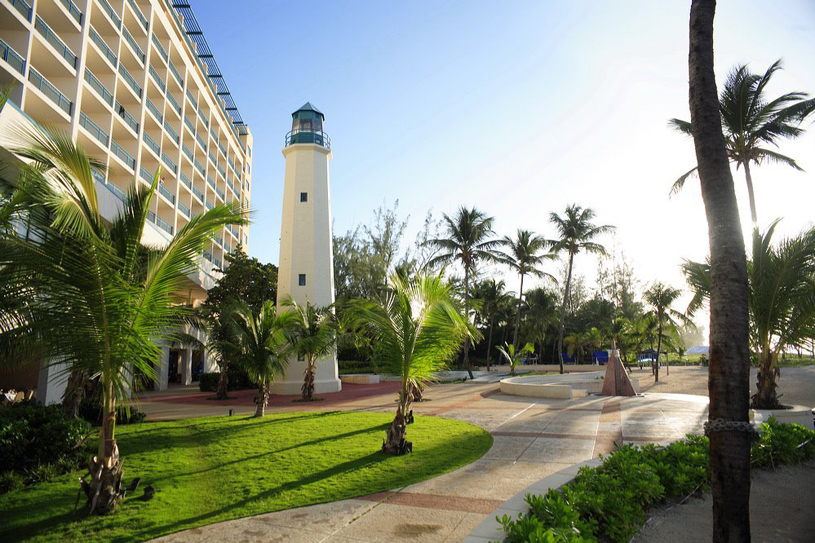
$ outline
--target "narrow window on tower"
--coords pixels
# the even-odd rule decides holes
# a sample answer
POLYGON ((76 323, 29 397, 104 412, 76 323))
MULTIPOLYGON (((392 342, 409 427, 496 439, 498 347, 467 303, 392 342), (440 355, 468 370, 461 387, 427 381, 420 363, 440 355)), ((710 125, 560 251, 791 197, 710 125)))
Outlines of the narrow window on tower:
POLYGON ((298 281, 299 286, 305 286, 306 284, 306 274, 299 274, 298 281))
POLYGON ((300 202, 307 202, 308 200, 308 196, 307 192, 301 192, 300 195, 300 202))

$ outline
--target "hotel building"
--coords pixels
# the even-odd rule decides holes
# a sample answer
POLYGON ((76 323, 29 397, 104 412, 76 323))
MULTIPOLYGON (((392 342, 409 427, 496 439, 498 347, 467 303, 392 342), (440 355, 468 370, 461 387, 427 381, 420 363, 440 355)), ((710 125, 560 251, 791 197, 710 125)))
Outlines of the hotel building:
MULTIPOLYGON (((222 202, 235 202, 250 207, 252 137, 237 108, 188 1, 174 0, 0 0, 0 87, 13 86, 10 99, 0 115, 0 133, 17 123, 34 122, 60 129, 106 166, 97 179, 97 192, 104 217, 113 217, 128 189, 138 183, 149 185, 159 167, 161 181, 150 211, 143 241, 153 245, 166 244, 192 217, 222 202)), ((214 284, 226 253, 249 244, 248 226, 225 228, 202 255, 201 271, 190 278, 182 294, 195 306, 206 298, 206 290, 214 284)), ((211 371, 205 353, 174 346, 165 347, 155 386, 162 389, 170 382, 190 383, 201 371, 211 371)), ((29 370, 28 381, 17 388, 37 388, 37 398, 46 404, 60 401, 65 378, 45 365, 29 370)), ((3 162, 11 160, 8 151, 0 147, 3 162)))

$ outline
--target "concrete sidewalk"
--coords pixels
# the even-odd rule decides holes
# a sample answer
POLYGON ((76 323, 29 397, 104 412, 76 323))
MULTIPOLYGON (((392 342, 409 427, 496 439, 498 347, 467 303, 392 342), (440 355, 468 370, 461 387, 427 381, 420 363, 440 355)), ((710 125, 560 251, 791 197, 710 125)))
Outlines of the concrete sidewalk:
MULTIPOLYGON (((687 433, 700 433, 707 416, 706 398, 655 394, 632 398, 613 398, 591 397, 574 400, 543 400, 502 395, 495 384, 461 384, 435 385, 426 391, 427 401, 414 405, 415 413, 447 417, 473 423, 492 433, 495 444, 483 458, 456 471, 400 489, 359 498, 260 515, 193 529, 161 538, 160 542, 217 541, 345 542, 461 542, 471 531, 505 501, 531 484, 568 466, 612 451, 615 443, 665 443, 681 438, 687 433)), ((391 411, 394 407, 393 393, 352 399, 330 405, 332 410, 374 410, 391 411)), ((292 404, 287 410, 320 410, 320 405, 292 404)), ((150 413, 153 402, 145 402, 142 407, 150 413)), ((165 412, 173 405, 165 403, 161 405, 165 412)))

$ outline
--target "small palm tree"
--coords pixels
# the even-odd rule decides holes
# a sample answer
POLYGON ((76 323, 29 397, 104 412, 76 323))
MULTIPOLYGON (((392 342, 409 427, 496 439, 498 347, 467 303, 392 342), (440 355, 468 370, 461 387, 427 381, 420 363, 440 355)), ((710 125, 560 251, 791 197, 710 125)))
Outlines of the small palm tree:
POLYGON ((502 280, 496 280, 493 278, 482 282, 475 288, 475 295, 481 304, 480 311, 482 322, 489 323, 489 329, 486 354, 486 361, 487 371, 490 371, 490 366, 493 343, 493 333, 496 316, 499 311, 501 303, 508 298, 509 294, 505 290, 505 282, 502 280))
MULTIPOLYGON (((780 138, 795 139, 805 131, 800 127, 801 122, 815 110, 815 99, 806 99, 808 95, 802 92, 791 92, 770 100, 765 96, 765 89, 775 72, 781 69, 781 60, 772 64, 762 76, 751 73, 746 65, 738 65, 728 75, 718 101, 728 157, 738 168, 743 166, 748 192, 752 223, 757 224, 756 204, 750 167, 751 163, 758 165, 765 161, 782 163, 802 172, 795 160, 770 149, 766 145, 777 146, 780 138)), ((692 136, 691 122, 671 118, 669 124, 682 133, 692 136)), ((678 179, 672 186, 671 194, 675 194, 681 190, 687 178, 696 172, 697 168, 693 168, 678 179)))
MULTIPOLYGON (((445 265, 456 261, 460 261, 464 271, 464 307, 466 320, 470 323, 470 280, 479 263, 493 261, 497 256, 496 250, 499 245, 499 241, 493 238, 493 218, 475 208, 469 209, 461 207, 453 218, 444 213, 443 219, 447 237, 429 240, 424 244, 436 250, 437 254, 428 261, 427 267, 431 268, 438 265, 445 265)), ((464 350, 464 362, 471 380, 473 376, 469 361, 470 337, 465 339, 464 350)))
POLYGON ((518 297, 515 327, 513 338, 513 345, 517 344, 520 319, 524 276, 531 275, 537 277, 546 277, 554 280, 553 276, 540 270, 539 266, 546 260, 553 260, 557 256, 551 252, 540 254, 545 249, 552 244, 540 236, 536 235, 529 231, 518 229, 515 239, 505 236, 501 241, 502 245, 506 247, 509 251, 500 253, 499 261, 507 265, 520 276, 520 285, 518 297))
POLYGON ((468 324, 454 304, 450 289, 440 277, 420 276, 406 279, 393 275, 390 280, 389 288, 381 300, 356 300, 350 307, 361 330, 374 340, 376 356, 384 370, 399 376, 401 384, 397 402, 396 416, 388 428, 381 450, 389 454, 403 454, 412 450, 412 444, 405 439, 413 392, 431 380, 433 372, 441 370, 455 355, 466 338, 472 333, 468 324))
POLYGON ((0 232, 0 301, 17 297, 26 303, 11 308, 0 326, 0 345, 38 346, 44 359, 58 361, 72 372, 81 371, 100 380, 104 409, 97 456, 91 461, 90 483, 83 481, 90 511, 106 511, 114 507, 121 495, 122 466, 115 435, 117 405, 126 405, 136 373, 153 377, 162 352, 156 342, 169 343, 180 339, 183 326, 194 312, 181 294, 188 275, 197 271, 203 250, 226 224, 245 224, 245 217, 235 205, 220 205, 191 219, 164 248, 143 248, 141 241, 153 195, 160 179, 157 171, 149 189, 140 185, 130 191, 117 215, 111 219, 101 216, 92 170, 101 167, 63 133, 32 129, 23 131, 21 147, 13 152, 25 161, 15 193, 15 209, 10 211, 25 219, 30 235, 21 238, 12 232, 0 232))
POLYGON ((613 231, 614 227, 609 225, 597 226, 592 221, 596 215, 592 209, 573 204, 567 206, 563 218, 555 213, 550 213, 550 222, 554 224, 560 237, 554 241, 554 251, 559 252, 565 252, 568 256, 568 269, 560 315, 560 325, 558 341, 558 350, 560 361, 560 374, 564 371, 562 354, 566 303, 569 297, 573 267, 574 257, 581 251, 602 255, 606 254, 605 248, 593 240, 603 234, 613 231))
POLYGON ((553 292, 542 288, 536 288, 527 292, 526 298, 526 302, 528 309, 526 318, 532 332, 528 337, 539 343, 540 347, 539 353, 543 354, 545 342, 547 335, 552 329, 556 329, 558 323, 557 306, 557 300, 553 292))
POLYGON ((230 332, 226 341, 222 346, 222 350, 229 353, 247 372, 249 376, 258 386, 255 417, 263 417, 270 394, 270 387, 276 376, 284 374, 287 367, 292 348, 288 340, 288 333, 295 324, 297 316, 294 312, 277 311, 273 301, 266 301, 255 314, 249 305, 241 301, 232 306, 227 314, 230 332))
POLYGON ((534 346, 530 343, 526 343, 521 349, 516 352, 515 345, 506 343, 502 346, 496 348, 510 367, 510 375, 515 377, 517 364, 529 355, 534 353, 534 346))
POLYGON ((291 340, 294 346, 294 350, 299 358, 305 359, 307 365, 304 374, 304 381, 301 391, 303 401, 312 401, 315 387, 316 364, 317 360, 334 352, 338 327, 330 308, 313 306, 309 301, 305 306, 298 305, 293 299, 289 298, 282 303, 283 305, 292 309, 296 317, 291 329, 291 340))
MULTIPOLYGON (((747 261, 748 279, 748 303, 750 314, 750 340, 759 357, 759 368, 756 394, 752 398, 752 407, 762 409, 779 408, 778 381, 780 374, 778 359, 787 347, 798 346, 815 334, 815 229, 811 229, 797 236, 783 240, 773 247, 772 240, 778 221, 774 221, 764 234, 754 229, 751 260, 747 261)), ((710 264, 686 261, 683 265, 683 271, 689 284, 694 292, 694 297, 688 309, 690 315, 711 297, 710 264)))
POLYGON ((583 362, 585 351, 591 346, 592 340, 588 333, 582 332, 576 332, 569 335, 564 338, 564 345, 569 356, 576 356, 577 363, 583 362))
POLYGON ((681 296, 681 290, 675 288, 656 281, 644 294, 644 299, 652 308, 652 312, 657 324, 657 347, 656 358, 653 363, 655 379, 655 383, 659 381, 659 359, 661 352, 663 341, 668 339, 664 332, 667 326, 672 328, 674 332, 671 337, 675 335, 675 328, 678 320, 684 323, 689 322, 685 315, 671 308, 671 306, 681 296))

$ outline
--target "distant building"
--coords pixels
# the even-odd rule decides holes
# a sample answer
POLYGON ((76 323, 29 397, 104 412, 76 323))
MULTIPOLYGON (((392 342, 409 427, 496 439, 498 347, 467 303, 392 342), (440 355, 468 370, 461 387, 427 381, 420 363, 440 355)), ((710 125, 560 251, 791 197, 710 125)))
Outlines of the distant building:
MULTIPOLYGON (((67 133, 92 156, 104 162, 104 175, 97 176, 97 193, 105 216, 113 217, 128 188, 138 183, 148 184, 160 166, 162 182, 153 201, 143 241, 155 245, 165 244, 194 216, 224 201, 250 205, 252 137, 236 106, 188 2, 167 0, 7 0, 0 3, 0 88, 13 84, 10 100, 0 116, 0 135, 16 124, 30 122, 45 123, 67 133)), ((219 275, 225 254, 249 243, 249 226, 225 228, 201 257, 203 271, 190 277, 183 294, 193 306, 201 303, 219 275)), ((208 367, 205 353, 174 346, 165 347, 155 386, 161 390, 171 382, 189 383, 208 367)), ((37 388, 37 398, 46 404, 60 401, 65 381, 45 366, 0 375, 0 387, 37 388)), ((8 162, 9 152, 0 145, 0 154, 8 162)))

